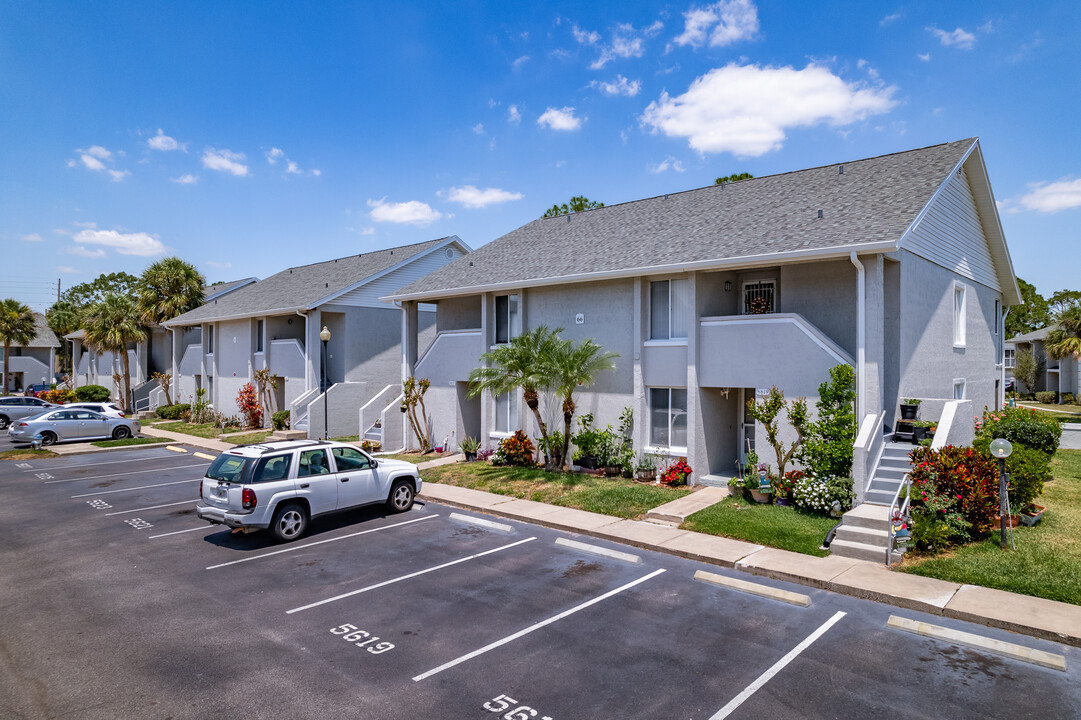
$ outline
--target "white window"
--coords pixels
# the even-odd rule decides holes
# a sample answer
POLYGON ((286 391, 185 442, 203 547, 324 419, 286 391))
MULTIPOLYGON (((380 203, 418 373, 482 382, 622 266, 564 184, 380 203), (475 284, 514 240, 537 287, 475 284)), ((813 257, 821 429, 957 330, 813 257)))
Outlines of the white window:
POLYGON ((1016 348, 1006 348, 1004 352, 1004 356, 1005 368, 1011 369, 1015 367, 1016 355, 1016 348))
POLYGON ((687 446, 687 390, 682 388, 650 388, 650 446, 685 450, 687 446))
POLYGON ((496 410, 495 427, 496 432, 509 434, 515 432, 518 428, 517 404, 513 393, 507 393, 505 394, 497 395, 495 399, 496 410))
POLYGON ((651 325, 650 338, 655 340, 686 339, 692 319, 692 307, 689 278, 650 282, 650 317, 651 325))
POLYGON ((214 325, 208 326, 207 345, 207 354, 214 354, 214 325))
POLYGON ((762 314, 775 312, 775 285, 773 281, 758 281, 744 284, 744 314, 762 314))
POLYGON ((954 379, 953 384, 953 396, 955 400, 965 400, 966 381, 962 377, 961 379, 954 379))
POLYGON ((495 325, 496 329, 495 338, 496 344, 509 343, 512 338, 520 335, 519 312, 519 300, 517 294, 495 296, 495 325))
POLYGON ((954 289, 954 347, 964 347, 966 343, 966 289, 964 285, 959 284, 955 284, 954 289))
POLYGON ((999 326, 1002 320, 1001 313, 1001 307, 1000 302, 997 298, 995 301, 994 330, 994 334, 997 336, 999 333, 999 326))
POLYGON ((261 318, 256 321, 256 352, 260 353, 264 351, 264 322, 261 318))

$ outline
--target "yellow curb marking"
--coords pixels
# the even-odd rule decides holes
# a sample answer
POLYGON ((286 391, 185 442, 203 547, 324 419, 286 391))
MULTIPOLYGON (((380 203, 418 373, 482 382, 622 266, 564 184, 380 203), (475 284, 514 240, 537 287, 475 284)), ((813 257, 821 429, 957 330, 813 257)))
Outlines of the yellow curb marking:
POLYGON ((202 459, 213 460, 216 456, 200 452, 193 453, 194 457, 197 457, 202 459))
POLYGON ((891 628, 982 650, 1055 670, 1066 672, 1066 661, 1064 656, 953 629, 890 615, 887 625, 891 628))
POLYGON ((738 579, 700 570, 695 573, 694 578, 704 582, 771 599, 808 608, 811 604, 811 598, 807 595, 796 593, 738 579))
POLYGON ((166 446, 166 449, 171 451, 183 453, 187 453, 188 451, 186 449, 179 447, 168 445, 170 446, 166 446))
POLYGON ((639 564, 643 561, 640 556, 627 553, 589 544, 563 538, 558 538, 553 544, 600 556, 611 558, 634 564, 639 564))

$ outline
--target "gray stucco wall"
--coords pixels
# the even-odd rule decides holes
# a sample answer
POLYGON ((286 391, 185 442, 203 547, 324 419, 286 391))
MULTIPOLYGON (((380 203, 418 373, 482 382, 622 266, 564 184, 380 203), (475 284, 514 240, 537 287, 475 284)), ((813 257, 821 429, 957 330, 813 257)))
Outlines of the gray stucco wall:
POLYGON ((854 358, 857 352, 857 304, 856 269, 848 260, 787 265, 780 268, 781 298, 778 312, 789 312, 798 313, 818 328, 854 358))
POLYGON ((444 299, 438 302, 438 311, 437 330, 441 332, 447 330, 476 329, 481 327, 481 296, 475 294, 474 296, 444 299))
POLYGON ((291 338, 300 341, 303 347, 304 339, 305 318, 294 314, 295 315, 275 316, 267 318, 266 325, 268 340, 291 338))

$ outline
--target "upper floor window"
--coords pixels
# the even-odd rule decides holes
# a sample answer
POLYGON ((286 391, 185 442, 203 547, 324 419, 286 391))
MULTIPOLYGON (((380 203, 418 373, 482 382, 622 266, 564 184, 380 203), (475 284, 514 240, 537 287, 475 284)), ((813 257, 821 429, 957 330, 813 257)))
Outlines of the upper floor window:
POLYGON ((256 321, 256 352, 264 352, 264 322, 261 318, 256 321))
POLYGON ((650 339, 686 339, 692 319, 692 309, 690 283, 689 278, 650 282, 650 339))
POLYGON ((1011 369, 1015 367, 1016 357, 1016 348, 1005 348, 1004 354, 1004 358, 1005 368, 1011 369))
POLYGON ((208 326, 207 343, 207 354, 214 354, 214 325, 208 326))
POLYGON ((964 285, 959 284, 955 284, 954 289, 954 302, 953 306, 954 316, 954 346, 963 347, 966 343, 966 289, 964 285))
POLYGON ((744 283, 744 314, 763 314, 775 312, 775 283, 771 281, 744 283))
POLYGON ((495 340, 497 344, 509 343, 512 338, 520 335, 519 308, 519 299, 517 294, 495 296, 495 340))

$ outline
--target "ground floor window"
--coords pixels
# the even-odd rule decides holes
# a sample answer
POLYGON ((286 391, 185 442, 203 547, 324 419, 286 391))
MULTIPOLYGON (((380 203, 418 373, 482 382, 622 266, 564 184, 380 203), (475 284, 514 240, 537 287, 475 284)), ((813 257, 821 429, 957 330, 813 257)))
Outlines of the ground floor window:
POLYGON ((682 388, 650 388, 650 444, 655 447, 687 448, 687 390, 682 388))
POLYGON ((495 428, 496 432, 505 433, 513 433, 518 427, 517 404, 512 393, 507 393, 496 396, 496 411, 495 428))
POLYGON ((965 379, 955 379, 953 382, 953 395, 955 400, 964 400, 965 398, 966 383, 965 379))

